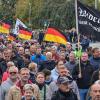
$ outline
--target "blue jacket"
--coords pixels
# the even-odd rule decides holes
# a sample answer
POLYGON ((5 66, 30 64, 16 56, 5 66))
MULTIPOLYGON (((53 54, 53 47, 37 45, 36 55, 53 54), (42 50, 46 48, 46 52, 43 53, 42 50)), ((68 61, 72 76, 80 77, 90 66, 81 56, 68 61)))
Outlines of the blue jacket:
POLYGON ((40 55, 34 54, 36 55, 32 55, 30 59, 32 60, 30 61, 36 62, 34 63, 40 64, 41 61, 45 61, 46 60, 46 56, 45 56, 41 54, 40 55))
POLYGON ((94 70, 97 70, 99 68, 100 64, 100 58, 94 58, 93 56, 91 57, 90 58, 90 63, 94 68, 94 70))

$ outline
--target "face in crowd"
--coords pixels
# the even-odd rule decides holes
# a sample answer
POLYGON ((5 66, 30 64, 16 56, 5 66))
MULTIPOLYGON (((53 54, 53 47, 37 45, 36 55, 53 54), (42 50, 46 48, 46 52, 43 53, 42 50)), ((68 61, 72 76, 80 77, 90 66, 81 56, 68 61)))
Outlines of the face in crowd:
POLYGON ((52 53, 51 52, 47 52, 46 54, 46 58, 49 60, 52 60, 52 53))
POLYGON ((70 84, 68 83, 64 83, 59 85, 59 89, 63 92, 67 92, 70 91, 70 84))
POLYGON ((45 78, 44 73, 40 72, 38 73, 37 74, 36 80, 39 84, 43 84, 45 82, 45 78))
POLYGON ((69 61, 71 62, 75 61, 75 55, 72 51, 69 55, 69 61))
POLYGON ((27 100, 32 100, 32 98, 34 95, 34 90, 31 84, 26 84, 24 87, 24 92, 25 90, 24 95, 26 99, 27 100))
POLYGON ((20 77, 23 82, 27 82, 28 81, 30 76, 30 72, 29 69, 25 68, 22 68, 20 71, 20 77))
POLYGON ((86 62, 88 59, 88 54, 85 52, 83 52, 81 57, 81 61, 86 62))
POLYGON ((3 52, 3 57, 7 62, 10 61, 12 55, 12 51, 9 49, 5 49, 3 52))
POLYGON ((60 60, 63 60, 61 61, 65 60, 65 53, 60 53, 60 60))
POLYGON ((93 57, 95 58, 99 58, 100 56, 100 52, 99 48, 94 48, 93 51, 93 57))
POLYGON ((9 69, 9 78, 12 80, 16 80, 18 77, 18 68, 14 66, 11 66, 9 69))
POLYGON ((100 84, 94 84, 93 86, 92 84, 90 95, 92 98, 92 100, 100 100, 100 84))
POLYGON ((65 76, 69 75, 69 71, 67 69, 64 65, 61 65, 58 70, 60 76, 65 76))
POLYGON ((31 47, 30 45, 30 53, 32 54, 36 53, 37 48, 36 45, 32 45, 31 47))
POLYGON ((24 48, 23 47, 19 47, 18 52, 20 55, 24 55, 24 48))

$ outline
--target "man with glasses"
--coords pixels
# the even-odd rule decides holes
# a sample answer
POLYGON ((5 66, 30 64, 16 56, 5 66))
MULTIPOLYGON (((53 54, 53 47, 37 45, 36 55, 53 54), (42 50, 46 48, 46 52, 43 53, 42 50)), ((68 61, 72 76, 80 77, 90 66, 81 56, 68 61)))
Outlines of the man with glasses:
POLYGON ((8 95, 8 99, 6 100, 21 100, 21 98, 24 94, 24 85, 28 84, 32 84, 32 85, 34 89, 34 95, 36 99, 37 100, 41 99, 40 98, 39 95, 39 91, 38 86, 34 84, 29 80, 30 74, 30 70, 27 68, 22 68, 20 71, 20 80, 15 84, 17 85, 12 86, 9 91, 8 95))
POLYGON ((10 88, 16 83, 18 76, 18 68, 14 66, 13 66, 9 68, 9 75, 8 79, 1 84, 1 91, 0 89, 1 97, 0 96, 1 100, 7 100, 8 93, 10 88))

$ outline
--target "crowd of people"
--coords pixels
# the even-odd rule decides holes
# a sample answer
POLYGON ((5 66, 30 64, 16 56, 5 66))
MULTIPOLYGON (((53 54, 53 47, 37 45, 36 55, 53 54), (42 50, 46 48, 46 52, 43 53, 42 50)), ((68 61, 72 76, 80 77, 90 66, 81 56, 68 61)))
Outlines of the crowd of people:
MULTIPOLYGON (((73 50, 73 45, 69 42, 65 45, 60 44, 56 43, 51 43, 42 41, 40 45, 39 40, 33 39, 32 39, 28 41, 23 41, 17 40, 10 42, 1 38, 0 41, 0 100, 100 100, 100 50, 98 47, 96 48, 89 47, 89 43, 84 46, 84 44, 82 44, 82 49, 80 54, 82 55, 78 56, 77 55, 77 46, 73 50)), ((85 36, 84 39, 88 39, 85 36)))

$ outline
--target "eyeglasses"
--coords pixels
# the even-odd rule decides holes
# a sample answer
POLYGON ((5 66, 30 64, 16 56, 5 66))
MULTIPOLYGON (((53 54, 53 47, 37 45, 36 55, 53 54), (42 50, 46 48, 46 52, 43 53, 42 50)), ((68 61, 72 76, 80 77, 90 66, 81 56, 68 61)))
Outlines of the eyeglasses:
POLYGON ((16 74, 18 72, 10 72, 10 74, 16 74))

